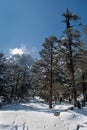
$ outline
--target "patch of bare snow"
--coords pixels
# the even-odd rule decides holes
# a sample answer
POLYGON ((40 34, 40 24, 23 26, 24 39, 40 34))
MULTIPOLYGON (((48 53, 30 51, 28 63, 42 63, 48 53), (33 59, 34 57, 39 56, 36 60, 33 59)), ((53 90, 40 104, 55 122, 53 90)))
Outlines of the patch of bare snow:
POLYGON ((68 107, 71 105, 67 104, 60 104, 62 105, 57 105, 56 107, 61 113, 60 114, 60 118, 67 128, 67 129, 72 130, 77 130, 77 127, 79 127, 79 129, 78 130, 87 130, 87 107, 80 109, 75 108, 74 110, 68 110, 68 107))
POLYGON ((87 130, 87 107, 80 109, 75 108, 74 110, 69 110, 68 107, 69 109, 72 105, 65 103, 60 104, 56 105, 53 109, 49 109, 49 106, 47 104, 43 103, 41 102, 43 102, 40 98, 36 97, 36 98, 30 100, 30 103, 13 104, 6 107, 1 110, 0 111, 0 130, 77 130, 77 127, 79 128, 78 130, 87 130), (54 112, 58 112, 56 111, 60 112, 60 116, 54 116, 54 112))
POLYGON ((18 104, 14 104, 11 106, 6 107, 8 108, 2 108, 4 109, 0 111, 0 130, 59 130, 57 129, 62 130, 67 130, 65 126, 64 125, 64 124, 58 117, 54 116, 54 114, 52 110, 48 109, 48 105, 47 104, 37 103, 39 102, 34 103, 36 102, 30 102, 32 103, 18 104))

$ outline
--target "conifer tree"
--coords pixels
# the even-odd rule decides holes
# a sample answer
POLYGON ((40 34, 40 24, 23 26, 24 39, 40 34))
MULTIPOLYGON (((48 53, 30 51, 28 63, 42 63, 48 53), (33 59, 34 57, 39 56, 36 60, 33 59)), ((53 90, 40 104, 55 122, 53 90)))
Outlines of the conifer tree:
POLYGON ((64 52, 65 57, 67 65, 67 68, 70 74, 71 80, 71 95, 74 103, 75 105, 77 101, 76 100, 76 93, 75 82, 75 78, 74 74, 75 70, 74 65, 74 54, 78 51, 78 47, 79 47, 81 43, 80 40, 80 35, 79 31, 74 28, 75 24, 74 26, 73 23, 74 21, 76 25, 76 23, 78 24, 77 22, 80 18, 75 14, 74 14, 67 9, 65 13, 63 13, 64 21, 63 20, 64 24, 65 22, 66 28, 64 32, 64 36, 62 40, 60 41, 62 49, 64 52))
POLYGON ((54 76, 56 63, 55 65, 55 57, 57 53, 56 47, 57 43, 57 38, 55 36, 51 36, 51 37, 45 39, 45 42, 43 44, 43 48, 40 52, 41 59, 39 60, 41 60, 40 65, 41 69, 42 68, 44 83, 46 84, 44 84, 47 89, 48 89, 49 99, 48 98, 49 102, 49 108, 52 108, 52 104, 53 90, 54 76))

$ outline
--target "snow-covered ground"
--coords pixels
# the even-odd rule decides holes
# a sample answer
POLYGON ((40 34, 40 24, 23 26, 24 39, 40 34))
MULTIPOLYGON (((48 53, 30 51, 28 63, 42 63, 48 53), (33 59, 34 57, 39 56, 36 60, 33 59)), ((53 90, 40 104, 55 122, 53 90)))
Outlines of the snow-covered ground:
POLYGON ((74 108, 74 110, 69 110, 67 109, 71 106, 68 104, 63 103, 60 105, 58 105, 54 108, 56 109, 60 111, 61 111, 60 118, 67 128, 67 130, 87 130, 87 107, 81 108, 82 109, 74 108))
POLYGON ((17 103, 1 108, 0 113, 0 130, 76 130, 77 126, 77 125, 81 127, 77 130, 87 130, 87 108, 70 110, 66 110, 71 106, 68 104, 63 104, 63 103, 60 105, 56 105, 53 109, 49 109, 48 105, 40 102, 43 102, 37 98, 30 100, 30 103, 17 103), (54 116, 54 114, 56 111, 60 111, 60 116, 54 116))

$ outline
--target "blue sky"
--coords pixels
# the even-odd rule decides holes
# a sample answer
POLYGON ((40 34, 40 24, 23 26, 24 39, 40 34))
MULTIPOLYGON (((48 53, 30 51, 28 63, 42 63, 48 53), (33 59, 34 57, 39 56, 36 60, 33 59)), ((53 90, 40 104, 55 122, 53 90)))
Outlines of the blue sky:
POLYGON ((0 0, 0 51, 3 51, 7 57, 10 53, 14 54, 14 53, 19 51, 23 51, 29 53, 34 57, 37 58, 38 56, 38 52, 42 47, 42 43, 43 43, 45 38, 50 36, 52 35, 56 35, 57 37, 61 37, 62 33, 62 32, 65 28, 64 24, 60 21, 62 21, 62 17, 61 14, 68 8, 74 13, 78 14, 82 19, 83 24, 86 24, 87 22, 87 0, 0 0))

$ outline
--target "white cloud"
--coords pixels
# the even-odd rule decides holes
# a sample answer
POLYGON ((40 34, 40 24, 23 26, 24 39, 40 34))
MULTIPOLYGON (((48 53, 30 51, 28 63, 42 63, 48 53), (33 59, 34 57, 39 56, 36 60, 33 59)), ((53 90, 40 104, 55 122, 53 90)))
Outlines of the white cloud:
POLYGON ((34 47, 29 48, 25 48, 27 47, 23 44, 23 46, 22 44, 20 48, 16 47, 12 49, 13 48, 9 49, 10 56, 18 54, 21 55, 25 54, 29 54, 34 58, 35 58, 39 57, 38 50, 37 48, 33 46, 34 47))
POLYGON ((17 54, 22 55, 26 53, 26 46, 24 45, 22 45, 21 48, 14 48, 9 50, 10 54, 14 55, 17 54))

